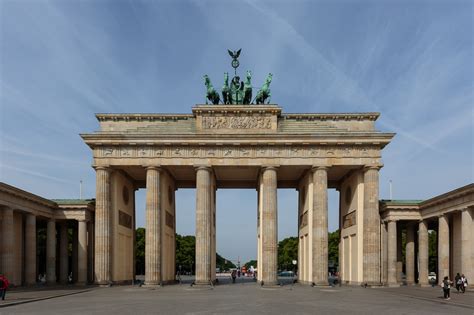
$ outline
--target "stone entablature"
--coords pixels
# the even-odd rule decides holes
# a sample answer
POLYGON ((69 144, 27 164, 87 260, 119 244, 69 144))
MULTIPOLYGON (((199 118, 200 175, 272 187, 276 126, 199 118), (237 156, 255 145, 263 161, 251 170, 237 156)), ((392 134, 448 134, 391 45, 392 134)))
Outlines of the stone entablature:
POLYGON ((368 165, 381 164, 380 151, 392 138, 394 134, 375 131, 374 121, 379 117, 379 113, 305 114, 282 114, 281 108, 276 105, 197 105, 192 109, 193 115, 173 114, 96 114, 100 124, 100 131, 90 134, 82 134, 83 139, 93 150, 94 166, 123 165, 147 165, 150 161, 163 165, 189 165, 198 164, 225 165, 242 163, 242 159, 246 159, 246 165, 318 165, 322 164, 337 165, 368 165))
POLYGON ((474 184, 470 184, 457 189, 424 201, 420 200, 380 200, 380 210, 382 218, 386 221, 395 220, 421 220, 435 218, 445 214, 465 209, 474 207, 474 184))
POLYGON ((90 212, 93 212, 95 208, 93 200, 69 200, 67 204, 62 204, 62 200, 50 200, 20 189, 2 182, 0 182, 0 208, 4 207, 27 214, 33 214, 36 216, 48 219, 56 219, 60 220, 64 219, 83 220, 87 221, 90 220, 91 216, 90 212))

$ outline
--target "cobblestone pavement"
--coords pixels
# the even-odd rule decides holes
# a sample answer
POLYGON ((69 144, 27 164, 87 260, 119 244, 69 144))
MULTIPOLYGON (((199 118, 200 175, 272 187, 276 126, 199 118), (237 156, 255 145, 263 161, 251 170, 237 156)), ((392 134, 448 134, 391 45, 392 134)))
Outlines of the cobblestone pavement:
POLYGON ((313 288, 301 285, 292 285, 289 280, 285 286, 273 288, 262 288, 250 279, 238 279, 237 284, 231 284, 228 278, 220 278, 220 284, 212 288, 193 288, 186 280, 181 284, 167 286, 153 290, 135 286, 118 286, 110 288, 101 288, 91 287, 86 291, 75 290, 71 288, 51 290, 9 292, 5 304, 17 299, 72 293, 76 294, 40 300, 34 302, 0 308, 0 314, 97 314, 101 313, 118 314, 255 314, 337 314, 343 313, 356 314, 443 314, 451 313, 472 315, 474 311, 474 291, 463 294, 452 293, 449 301, 443 300, 441 289, 437 287, 433 288, 406 287, 394 288, 366 288, 345 286, 313 288))

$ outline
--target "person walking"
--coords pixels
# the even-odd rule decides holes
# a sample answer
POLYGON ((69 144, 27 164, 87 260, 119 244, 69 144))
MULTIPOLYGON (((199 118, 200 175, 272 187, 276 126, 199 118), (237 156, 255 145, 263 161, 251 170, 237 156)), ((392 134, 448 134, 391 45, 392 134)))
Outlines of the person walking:
POLYGON ((9 286, 9 282, 7 278, 2 274, 0 272, 0 296, 1 300, 5 300, 6 292, 9 286))
POLYGON ((460 278, 461 284, 460 283, 460 288, 463 294, 464 292, 465 294, 466 287, 468 286, 468 282, 467 279, 463 273, 460 278))
POLYGON ((236 270, 234 269, 231 274, 232 279, 232 283, 235 283, 237 274, 236 270))
POLYGON ((448 278, 448 276, 445 276, 443 281, 442 284, 444 296, 445 301, 446 300, 450 300, 450 288, 452 284, 452 283, 448 278))
POLYGON ((461 277, 459 273, 457 273, 454 280, 455 280, 455 283, 457 292, 458 294, 461 286, 461 277))

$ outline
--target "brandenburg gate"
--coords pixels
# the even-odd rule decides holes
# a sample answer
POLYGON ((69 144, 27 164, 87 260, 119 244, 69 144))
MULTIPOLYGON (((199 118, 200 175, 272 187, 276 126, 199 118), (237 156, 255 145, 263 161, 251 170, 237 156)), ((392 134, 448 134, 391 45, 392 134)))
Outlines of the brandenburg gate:
POLYGON ((93 166, 96 172, 95 253, 95 280, 97 284, 126 283, 134 278, 134 241, 135 209, 134 190, 146 187, 146 222, 145 285, 153 286, 175 281, 175 190, 182 188, 196 188, 196 284, 208 285, 215 280, 216 232, 216 190, 220 188, 249 188, 258 191, 258 203, 256 212, 258 252, 258 283, 269 286, 277 284, 277 223, 278 217, 277 188, 295 188, 299 193, 299 200, 294 212, 298 217, 299 243, 298 276, 301 283, 324 285, 328 283, 328 188, 337 188, 340 193, 340 267, 343 280, 349 283, 365 283, 379 286, 382 282, 381 218, 379 212, 379 171, 381 167, 381 151, 390 141, 394 134, 377 131, 374 125, 379 113, 309 114, 284 114, 278 105, 257 103, 256 105, 232 104, 195 105, 191 114, 96 114, 100 124, 100 131, 81 135, 93 152, 93 166))

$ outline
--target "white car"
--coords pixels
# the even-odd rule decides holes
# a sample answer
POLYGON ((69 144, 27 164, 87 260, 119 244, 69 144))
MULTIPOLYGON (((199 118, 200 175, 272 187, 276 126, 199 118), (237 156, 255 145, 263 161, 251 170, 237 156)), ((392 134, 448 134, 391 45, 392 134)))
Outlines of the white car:
POLYGON ((436 281, 436 273, 434 272, 430 272, 428 276, 428 280, 430 283, 433 282, 435 283, 436 281))

